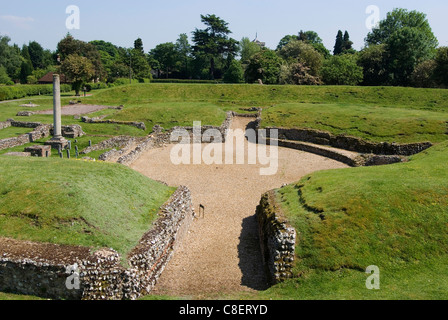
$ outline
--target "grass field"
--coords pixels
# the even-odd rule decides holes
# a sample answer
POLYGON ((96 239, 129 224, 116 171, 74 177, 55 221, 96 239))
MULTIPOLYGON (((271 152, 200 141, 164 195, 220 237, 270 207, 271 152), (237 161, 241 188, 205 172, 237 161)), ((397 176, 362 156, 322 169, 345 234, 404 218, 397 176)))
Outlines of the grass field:
POLYGON ((276 191, 278 200, 284 212, 298 232, 297 259, 294 272, 299 278, 274 287, 259 296, 293 299, 448 299, 448 161, 448 141, 413 157, 409 163, 377 167, 368 167, 318 172, 306 177, 299 182, 276 191), (365 284, 367 277, 364 270, 371 265, 379 266, 382 275, 381 290, 374 292, 366 289, 365 284))
POLYGON ((0 236, 18 239, 63 244, 113 248, 124 256, 132 248, 137 244, 143 234, 148 231, 157 214, 159 207, 167 200, 174 190, 162 184, 155 182, 124 166, 113 164, 72 160, 20 158, 0 156, 0 236))
MULTIPOLYGON (((376 167, 355 168, 315 173, 294 184, 276 190, 277 200, 299 234, 294 272, 298 277, 256 294, 233 295, 231 299, 448 299, 448 100, 448 90, 383 87, 336 87, 170 84, 139 84, 96 91, 93 96, 80 99, 86 104, 125 105, 123 110, 104 110, 88 116, 108 115, 107 119, 130 121, 144 121, 148 129, 144 132, 133 127, 120 125, 86 124, 71 117, 63 117, 63 124, 80 124, 88 135, 77 140, 80 151, 87 146, 89 139, 96 143, 116 135, 144 136, 150 132, 153 125, 158 124, 167 129, 176 126, 192 125, 193 120, 208 125, 221 125, 228 110, 242 112, 243 107, 263 107, 263 126, 310 128, 360 137, 367 140, 405 143, 431 141, 437 145, 414 157, 407 163, 376 167), (381 290, 366 290, 365 283, 367 276, 364 271, 368 265, 377 265, 381 272, 381 290), (324 221, 314 211, 324 215, 324 221)), ((20 159, 0 156, 0 236, 61 243, 113 247, 121 253, 127 252, 147 229, 157 209, 173 190, 143 177, 130 170, 112 164, 59 160, 55 152, 48 167, 48 160, 20 159)), ((0 103, 0 122, 15 116, 23 102, 0 103)), ((30 101, 41 105, 37 110, 52 109, 52 97, 30 97, 30 101)), ((52 123, 52 116, 36 115, 16 120, 52 123)), ((0 137, 15 136, 23 131, 8 128, 0 131, 0 137)), ((0 152, 23 151, 24 146, 0 152)), ((63 104, 67 104, 71 97, 63 97, 63 104)))

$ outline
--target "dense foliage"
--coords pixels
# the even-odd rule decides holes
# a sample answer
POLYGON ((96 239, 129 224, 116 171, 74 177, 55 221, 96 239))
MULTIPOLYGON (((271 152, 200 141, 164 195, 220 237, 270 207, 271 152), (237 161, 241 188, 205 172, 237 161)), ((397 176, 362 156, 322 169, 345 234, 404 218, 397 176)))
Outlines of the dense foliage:
POLYGON ((182 80, 191 82, 211 80, 219 82, 236 83, 243 81, 250 83, 261 81, 266 84, 327 85, 405 86, 445 88, 448 84, 448 47, 439 47, 425 13, 402 9, 395 9, 366 35, 364 48, 358 52, 354 48, 348 31, 338 30, 332 52, 325 47, 322 40, 315 31, 309 30, 283 36, 275 50, 270 49, 256 39, 252 41, 246 36, 238 42, 229 36, 232 32, 227 22, 214 14, 201 15, 201 21, 205 27, 191 32, 191 44, 187 33, 181 33, 176 41, 158 44, 147 53, 141 38, 136 39, 132 48, 123 48, 101 40, 92 41, 88 43, 75 39, 69 34, 58 43, 56 51, 45 50, 39 43, 33 41, 21 47, 9 44, 10 38, 0 35, 0 84, 37 84, 40 78, 49 72, 61 72, 61 66, 67 65, 66 59, 73 60, 73 55, 88 59, 93 69, 93 73, 79 68, 79 74, 74 74, 65 68, 72 78, 75 90, 81 85, 100 82, 110 84, 127 78, 129 83, 136 81, 142 83, 155 79, 169 81, 182 80))

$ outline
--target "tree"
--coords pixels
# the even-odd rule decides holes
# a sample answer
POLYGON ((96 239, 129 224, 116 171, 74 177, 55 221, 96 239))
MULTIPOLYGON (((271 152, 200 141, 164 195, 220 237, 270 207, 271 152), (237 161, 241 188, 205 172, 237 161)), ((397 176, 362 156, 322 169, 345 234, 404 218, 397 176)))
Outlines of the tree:
POLYGON ((354 86, 359 84, 363 79, 363 69, 357 64, 355 56, 350 54, 345 54, 341 55, 336 55, 325 61, 322 67, 321 71, 322 79, 326 85, 349 85, 354 86))
POLYGON ((301 30, 299 33, 298 39, 311 44, 321 44, 323 43, 317 32, 313 31, 305 31, 305 32, 301 30))
POLYGON ((9 43, 11 39, 9 37, 0 35, 0 66, 3 66, 5 68, 8 75, 11 79, 17 79, 21 70, 22 62, 21 52, 20 48, 15 45, 10 47, 9 43))
POLYGON ((411 76, 411 83, 414 87, 427 88, 434 88, 438 86, 435 80, 435 71, 437 64, 435 60, 431 59, 426 61, 421 62, 415 69, 411 76))
POLYGON ((239 44, 240 46, 240 51, 241 61, 243 64, 247 64, 251 57, 258 52, 261 51, 261 47, 257 44, 252 41, 248 38, 247 37, 243 37, 239 44))
POLYGON ((82 85, 87 82, 91 80, 95 76, 95 72, 93 64, 85 57, 80 56, 76 54, 72 54, 65 58, 61 65, 61 70, 65 75, 72 83, 73 88, 78 96, 82 85))
POLYGON ((2 66, 0 66, 0 84, 11 84, 12 81, 11 80, 7 73, 6 68, 2 66))
POLYGON ((350 37, 348 31, 345 31, 343 39, 343 52, 351 52, 353 50, 352 45, 353 47, 353 43, 350 39, 350 37))
POLYGON ((244 72, 240 62, 234 59, 233 59, 230 64, 227 70, 224 74, 223 81, 226 83, 242 83, 244 80, 244 72))
POLYGON ((68 33, 65 38, 60 41, 57 46, 57 52, 63 62, 68 56, 72 55, 76 55, 81 56, 87 58, 91 62, 94 67, 94 76, 95 80, 99 79, 103 79, 106 75, 104 67, 101 60, 101 55, 95 45, 91 43, 87 43, 80 40, 75 39, 68 33))
POLYGON ((181 74, 184 78, 188 78, 190 75, 189 67, 191 58, 192 49, 190 44, 189 43, 187 34, 183 33, 184 34, 180 34, 175 44, 175 49, 177 53, 178 57, 178 63, 182 65, 180 66, 182 67, 178 68, 182 70, 181 74))
POLYGON ((158 67, 163 70, 167 79, 170 73, 175 67, 179 57, 178 52, 176 49, 175 44, 169 42, 167 43, 163 43, 158 45, 150 51, 150 56, 158 62, 158 67))
POLYGON ((280 41, 278 45, 276 50, 279 51, 290 42, 300 40, 298 36, 296 35, 285 35, 280 41))
POLYGON ((44 50, 42 46, 37 42, 35 41, 31 41, 33 42, 29 42, 28 49, 31 61, 34 69, 43 69, 47 68, 53 63, 52 56, 51 52, 48 50, 44 50))
POLYGON ((28 48, 28 46, 24 45, 23 46, 21 51, 22 61, 21 67, 20 71, 19 78, 21 84, 27 84, 28 76, 32 75, 33 70, 33 66, 31 60, 28 48))
POLYGON ((343 34, 341 30, 339 30, 337 34, 334 49, 333 54, 336 55, 342 54, 344 49, 344 43, 343 34))
POLYGON ((292 41, 285 46, 279 51, 278 50, 278 55, 284 59, 287 63, 291 64, 299 62, 309 68, 310 75, 314 76, 318 76, 319 70, 322 65, 323 58, 321 54, 315 50, 313 46, 303 41, 299 41, 295 40, 297 41, 292 41))
POLYGON ((221 19, 215 15, 201 15, 201 20, 207 27, 206 29, 196 30, 193 33, 193 40, 194 44, 193 49, 194 53, 203 55, 210 61, 210 78, 215 80, 215 64, 217 59, 224 58, 228 55, 236 55, 238 41, 228 37, 231 32, 228 27, 228 23, 221 19))
POLYGON ((388 16, 379 23, 378 27, 374 28, 366 37, 366 46, 385 44, 388 54, 388 59, 386 62, 386 67, 392 85, 409 85, 411 76, 417 65, 426 60, 432 59, 435 55, 438 42, 432 31, 425 14, 417 11, 409 11, 405 9, 396 9, 386 15, 388 16))
POLYGON ((315 76, 311 75, 310 70, 304 63, 300 62, 289 64, 282 64, 281 68, 279 84, 300 85, 320 85, 321 83, 319 76, 315 76))
POLYGON ((363 69, 363 85, 371 86, 388 85, 390 82, 389 74, 387 69, 386 64, 389 59, 387 49, 385 44, 380 45, 372 45, 363 49, 359 54, 358 63, 363 69))
POLYGON ((435 58, 435 62, 434 77, 438 84, 445 87, 448 87, 448 47, 442 47, 438 48, 437 53, 435 58))
POLYGON ((144 51, 143 42, 141 38, 139 38, 134 41, 134 49, 142 54, 144 54, 144 51))
POLYGON ((260 79, 263 83, 268 84, 276 84, 279 82, 280 70, 282 64, 282 60, 273 50, 265 49, 255 54, 249 61, 249 63, 246 68, 244 75, 247 83, 253 83, 260 79))

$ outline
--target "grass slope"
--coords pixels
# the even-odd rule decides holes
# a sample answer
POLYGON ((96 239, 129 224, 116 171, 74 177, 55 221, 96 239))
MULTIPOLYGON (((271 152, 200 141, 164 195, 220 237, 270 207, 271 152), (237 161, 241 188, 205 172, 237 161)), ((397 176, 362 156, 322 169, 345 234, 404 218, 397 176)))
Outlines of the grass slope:
POLYGON ((446 160, 448 155, 448 141, 413 157, 409 163, 377 167, 369 167, 318 172, 306 177, 299 182, 276 191, 278 200, 290 221, 298 232, 297 256, 298 260, 294 269, 301 277, 272 288, 261 295, 290 299, 316 298, 321 299, 448 299, 448 164, 446 160), (364 288, 367 276, 364 272, 369 265, 377 265, 382 273, 382 289, 375 293, 364 288))
POLYGON ((174 190, 149 179, 126 167, 115 164, 70 160, 21 158, 0 156, 0 236, 18 239, 63 244, 113 248, 124 256, 131 249, 136 245, 143 234, 150 229, 151 224, 157 216, 158 208, 167 200, 174 190))
POLYGON ((277 86, 239 85, 157 84, 137 84, 103 90, 95 95, 94 100, 105 103, 115 100, 117 104, 138 103, 177 101, 208 102, 212 101, 219 102, 235 103, 245 105, 257 105, 292 102, 299 103, 338 103, 343 102, 353 104, 366 104, 418 109, 429 109, 435 111, 448 111, 448 91, 441 89, 425 89, 390 87, 361 87, 339 86, 277 86))
POLYGON ((288 103, 266 108, 263 112, 262 127, 309 128, 328 131, 336 135, 342 134, 358 137, 375 142, 387 142, 408 143, 429 141, 435 143, 441 142, 448 139, 448 113, 446 112, 373 106, 356 104, 306 104, 288 103))

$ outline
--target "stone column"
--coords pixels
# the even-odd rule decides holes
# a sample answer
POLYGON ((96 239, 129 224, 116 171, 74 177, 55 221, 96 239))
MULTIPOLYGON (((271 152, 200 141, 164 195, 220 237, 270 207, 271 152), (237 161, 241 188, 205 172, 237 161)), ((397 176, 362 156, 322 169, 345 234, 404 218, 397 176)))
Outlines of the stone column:
POLYGON ((62 149, 67 146, 68 142, 62 135, 61 124, 61 108, 60 85, 60 76, 54 73, 53 78, 53 113, 54 119, 53 134, 53 138, 45 143, 47 145, 51 145, 52 148, 57 149, 62 149))
POLYGON ((54 126, 54 139, 61 139, 62 137, 61 126, 61 107, 60 86, 60 76, 54 73, 53 78, 53 104, 54 126))

